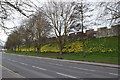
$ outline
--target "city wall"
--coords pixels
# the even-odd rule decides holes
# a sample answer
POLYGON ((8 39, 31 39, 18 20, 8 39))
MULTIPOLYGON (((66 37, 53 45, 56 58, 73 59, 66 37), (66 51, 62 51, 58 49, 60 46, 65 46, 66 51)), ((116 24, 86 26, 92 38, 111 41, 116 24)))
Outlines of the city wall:
MULTIPOLYGON (((115 36, 119 36, 120 35, 119 31, 120 33, 120 25, 114 25, 116 26, 112 26, 109 30, 107 27, 98 28, 97 31, 94 31, 94 29, 86 30, 86 32, 84 34, 84 38, 86 39, 99 38, 106 37, 115 36)), ((69 40, 67 41, 77 40, 81 40, 82 38, 82 33, 80 32, 76 33, 69 34, 67 39, 69 40)), ((46 43, 52 42, 56 42, 57 40, 57 38, 55 37, 50 38, 46 39, 45 43, 48 42, 46 43)), ((63 36, 62 35, 62 37, 63 37, 63 36)), ((63 40, 64 40, 64 39, 63 38, 63 40)))

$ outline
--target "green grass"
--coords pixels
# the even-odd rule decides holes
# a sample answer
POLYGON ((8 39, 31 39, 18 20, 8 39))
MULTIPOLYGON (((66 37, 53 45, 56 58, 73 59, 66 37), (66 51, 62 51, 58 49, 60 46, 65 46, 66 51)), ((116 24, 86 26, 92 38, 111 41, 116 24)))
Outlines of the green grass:
MULTIPOLYGON (((85 44, 86 48, 86 52, 110 52, 110 51, 114 52, 118 52, 118 37, 116 36, 112 37, 97 38, 88 40, 86 40, 86 46, 85 44)), ((82 46, 83 46, 81 41, 77 41, 79 40, 75 41, 67 41, 65 47, 64 45, 65 49, 64 47, 63 52, 65 52, 72 53, 70 52, 74 53, 72 52, 76 53, 80 53, 82 50, 82 46)), ((59 48, 57 43, 50 43, 48 44, 44 44, 46 45, 42 46, 42 52, 51 52, 49 51, 54 52, 59 52, 59 48)))
MULTIPOLYGON (((63 52, 67 52, 66 54, 62 54, 62 58, 64 59, 77 60, 84 61, 99 62, 103 63, 118 64, 118 56, 120 56, 120 52, 119 54, 120 51, 118 49, 118 37, 116 36, 112 37, 108 37, 100 38, 91 39, 86 41, 86 56, 84 59, 83 54, 84 53, 80 52, 82 50, 82 46, 81 41, 67 41, 66 45, 65 46, 65 50, 64 48, 63 52)), ((51 58, 58 58, 60 56, 59 53, 59 48, 57 43, 46 43, 48 44, 44 44, 41 46, 43 50, 42 53, 36 54, 38 53, 32 52, 26 52, 29 54, 25 54, 25 52, 16 52, 16 53, 13 51, 5 51, 8 53, 18 54, 22 55, 33 56, 48 57, 51 58)), ((26 47, 27 46, 23 46, 22 49, 25 49, 26 47)), ((33 46, 30 47, 33 48, 33 46)))
POLYGON ((99 38, 88 40, 87 46, 90 47, 101 47, 107 49, 112 49, 114 51, 118 51, 118 37, 116 36, 112 37, 109 37, 99 38))
MULTIPOLYGON (((85 61, 96 62, 107 63, 114 64, 118 64, 118 53, 101 53, 97 52, 99 53, 91 53, 93 54, 89 53, 85 54, 88 55, 84 58, 82 53, 68 53, 70 54, 66 53, 68 54, 62 54, 62 58, 64 59, 75 60, 85 61)), ((34 52, 27 52, 27 54, 24 53, 26 52, 20 52, 16 51, 18 52, 12 51, 6 51, 6 53, 10 53, 22 55, 33 56, 47 57, 52 58, 58 58, 60 56, 59 53, 40 53, 38 54, 34 52)))

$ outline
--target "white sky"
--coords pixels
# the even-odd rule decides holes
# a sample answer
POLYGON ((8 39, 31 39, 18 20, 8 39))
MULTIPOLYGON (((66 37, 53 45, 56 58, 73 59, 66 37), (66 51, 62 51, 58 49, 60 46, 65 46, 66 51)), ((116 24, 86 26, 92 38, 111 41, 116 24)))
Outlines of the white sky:
MULTIPOLYGON (((21 24, 21 21, 26 17, 23 17, 19 12, 15 12, 11 15, 15 17, 14 18, 6 22, 7 23, 6 26, 9 27, 13 27, 17 26, 21 24), (14 23, 13 24, 13 22, 14 22, 14 23)), ((1 31, 0 29, 0 40, 5 41, 6 41, 8 36, 5 34, 3 30, 1 31)), ((92 2, 90 1, 94 2, 98 2, 105 1, 103 2, 107 1, 105 2, 112 1, 120 1, 118 0, 86 0, 84 1, 88 1, 92 2)), ((37 1, 42 2, 50 1, 52 0, 39 0, 37 1)), ((76 0, 56 0, 58 1, 70 1, 68 2, 73 1, 74 1, 76 0)), ((36 1, 34 0, 30 0, 34 2, 36 1)), ((101 26, 104 27, 106 26, 101 26)), ((57 1, 55 0, 53 0, 55 1, 57 1)), ((36 2, 35 4, 37 4, 36 2)), ((95 30, 96 30, 96 29, 95 28, 95 30)))
POLYGON ((7 36, 4 32, 3 30, 1 31, 0 32, 0 40, 5 41, 6 41, 7 36))

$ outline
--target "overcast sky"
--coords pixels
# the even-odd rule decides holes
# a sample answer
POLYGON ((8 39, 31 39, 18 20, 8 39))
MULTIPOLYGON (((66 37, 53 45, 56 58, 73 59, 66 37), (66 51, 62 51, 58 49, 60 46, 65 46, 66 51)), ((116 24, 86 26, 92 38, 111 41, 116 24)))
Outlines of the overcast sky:
MULTIPOLYGON (((13 14, 11 15, 11 20, 8 20, 8 21, 7 20, 5 26, 7 26, 7 27, 15 27, 15 26, 19 26, 25 18, 25 17, 18 12, 17 11, 13 12, 13 14)), ((6 41, 8 36, 5 34, 4 31, 0 29, 0 40, 2 40, 2 41, 6 41)), ((92 2, 101 2, 101 1, 107 1, 108 2, 108 1, 119 1, 119 0, 85 0, 85 1, 90 1, 91 2, 92 1, 92 2)), ((39 2, 46 2, 47 0, 38 0, 39 2)), ((41 5, 37 3, 35 0, 30 0, 33 1, 34 3, 38 5, 41 5)), ((70 1, 70 0, 66 0, 66 1, 70 1)), ((106 27, 102 25, 102 27, 106 27)), ((61 1, 61 0, 58 0, 58 1, 61 1)), ((53 0, 56 1, 56 0, 53 0)), ((50 1, 50 0, 49 1, 50 1)), ((65 0, 64 0, 65 1, 65 0)), ((71 0, 72 1, 72 0, 71 0)), ((74 0, 75 1, 75 0, 74 0)), ((99 14, 99 13, 98 13, 99 14)))

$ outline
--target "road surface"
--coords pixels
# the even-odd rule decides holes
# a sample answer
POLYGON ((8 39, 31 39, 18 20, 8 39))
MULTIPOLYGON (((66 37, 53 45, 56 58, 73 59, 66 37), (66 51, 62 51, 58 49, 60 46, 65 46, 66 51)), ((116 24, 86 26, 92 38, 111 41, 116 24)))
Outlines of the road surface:
POLYGON ((17 78, 15 77, 20 78, 77 78, 75 79, 82 78, 118 78, 118 69, 116 68, 106 67, 98 66, 83 64, 72 63, 65 61, 51 60, 53 59, 40 58, 25 56, 10 54, 2 53, 2 64, 3 68, 2 75, 3 78, 17 78))

